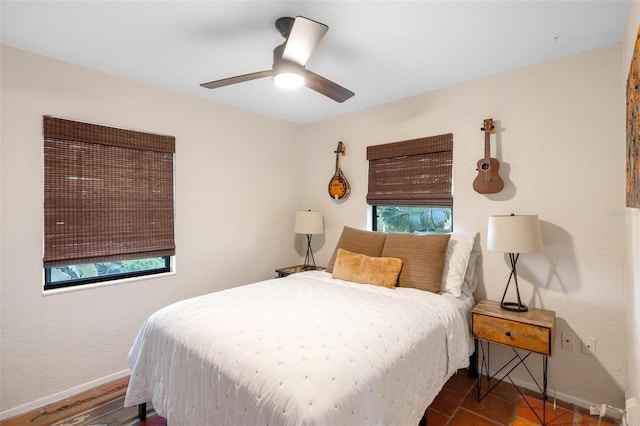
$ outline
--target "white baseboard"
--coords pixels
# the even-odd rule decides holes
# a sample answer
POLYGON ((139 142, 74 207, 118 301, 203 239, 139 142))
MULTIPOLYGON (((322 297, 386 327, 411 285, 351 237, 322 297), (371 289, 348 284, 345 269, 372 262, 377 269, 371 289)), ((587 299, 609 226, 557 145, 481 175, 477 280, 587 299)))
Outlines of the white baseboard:
POLYGON ((126 369, 109 375, 57 393, 30 402, 4 411, 0 412, 0 422, 10 418, 27 413, 27 412, 41 408, 47 405, 73 396, 119 379, 126 377, 130 375, 130 370, 126 369))
POLYGON ((640 419, 638 416, 638 409, 636 400, 635 396, 626 400, 626 416, 625 418, 627 426, 640 426, 640 419))
MULTIPOLYGON (((553 403, 555 399, 586 409, 588 412, 592 405, 600 406, 602 403, 595 403, 588 401, 569 395, 560 392, 556 392, 552 385, 548 385, 547 393, 549 402, 553 403)), ((523 381, 516 378, 512 378, 513 382, 520 387, 535 392, 540 392, 537 386, 533 383, 523 381)), ((614 410, 608 410, 606 414, 608 416, 620 420, 622 416, 621 412, 614 410)), ((495 372, 490 373, 495 375, 495 372)))

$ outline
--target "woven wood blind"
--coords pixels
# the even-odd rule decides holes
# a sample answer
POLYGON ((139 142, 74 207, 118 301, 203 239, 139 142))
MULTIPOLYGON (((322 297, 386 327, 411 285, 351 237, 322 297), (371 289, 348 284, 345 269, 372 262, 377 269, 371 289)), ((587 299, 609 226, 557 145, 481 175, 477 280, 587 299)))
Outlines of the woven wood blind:
POLYGON ((45 267, 116 260, 175 255, 174 232, 173 173, 175 146, 175 138, 78 122, 45 116, 43 120, 44 140, 45 181, 44 186, 45 242, 43 263, 45 267))
POLYGON ((371 205, 437 206, 446 206, 451 207, 453 203, 452 190, 452 164, 453 134, 448 134, 435 136, 367 147, 367 158, 369 165, 367 202, 371 205))

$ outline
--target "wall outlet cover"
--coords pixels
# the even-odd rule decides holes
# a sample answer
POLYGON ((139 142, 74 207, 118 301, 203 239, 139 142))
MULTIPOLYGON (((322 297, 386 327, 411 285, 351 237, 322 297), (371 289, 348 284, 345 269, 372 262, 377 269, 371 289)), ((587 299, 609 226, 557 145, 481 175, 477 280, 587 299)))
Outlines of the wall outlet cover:
POLYGON ((582 353, 590 355, 595 355, 596 353, 596 339, 594 338, 587 338, 583 340, 582 349, 582 353))
POLYGON ((562 331, 561 334, 561 345, 562 349, 573 350, 574 348, 574 335, 572 332, 566 331, 562 331))

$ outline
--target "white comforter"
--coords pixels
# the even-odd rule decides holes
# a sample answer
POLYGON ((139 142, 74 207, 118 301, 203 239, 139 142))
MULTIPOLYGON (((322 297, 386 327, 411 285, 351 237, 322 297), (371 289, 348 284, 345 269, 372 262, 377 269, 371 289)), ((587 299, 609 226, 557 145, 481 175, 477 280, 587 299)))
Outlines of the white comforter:
POLYGON ((128 357, 132 373, 124 406, 148 402, 173 426, 190 425, 416 425, 445 382, 457 369, 467 366, 470 353, 468 323, 461 311, 470 310, 470 302, 414 289, 398 288, 394 290, 332 279, 328 273, 313 271, 243 286, 182 301, 159 310, 143 324, 128 357))

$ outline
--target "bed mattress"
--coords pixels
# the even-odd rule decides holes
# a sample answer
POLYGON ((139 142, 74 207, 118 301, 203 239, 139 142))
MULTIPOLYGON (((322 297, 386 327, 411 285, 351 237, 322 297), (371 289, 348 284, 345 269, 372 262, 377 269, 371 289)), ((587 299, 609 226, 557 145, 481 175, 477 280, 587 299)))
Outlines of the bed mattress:
POLYGON ((158 413, 172 425, 380 425, 415 425, 448 378, 460 368, 466 367, 472 350, 468 318, 473 302, 470 298, 436 294, 409 288, 387 288, 332 279, 328 272, 310 271, 217 292, 179 302, 157 311, 143 324, 127 358, 132 372, 124 406, 151 402, 158 413))

